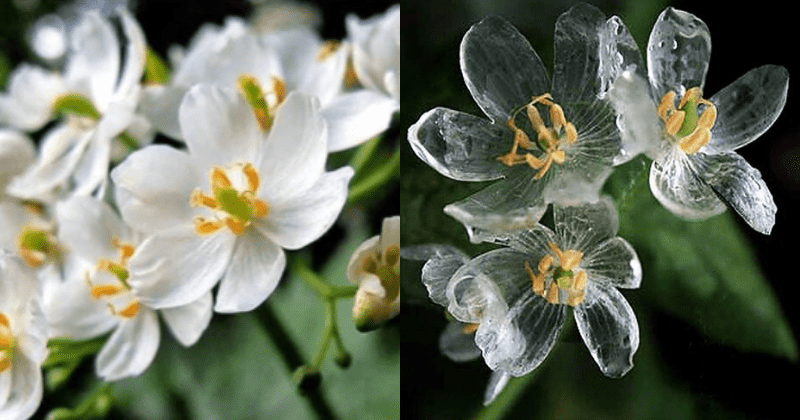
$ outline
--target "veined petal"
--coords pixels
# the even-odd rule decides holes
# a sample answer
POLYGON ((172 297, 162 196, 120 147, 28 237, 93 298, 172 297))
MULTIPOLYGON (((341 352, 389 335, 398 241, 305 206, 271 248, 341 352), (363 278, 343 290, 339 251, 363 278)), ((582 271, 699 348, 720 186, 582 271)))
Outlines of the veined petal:
POLYGON ((614 81, 606 97, 610 102, 618 115, 617 124, 621 137, 621 148, 620 153, 614 160, 615 166, 631 159, 639 153, 646 153, 653 158, 662 140, 661 123, 656 112, 656 107, 649 95, 649 86, 645 78, 635 72, 626 70, 614 81))
POLYGON ((0 122, 15 128, 28 131, 37 130, 53 117, 53 103, 56 97, 66 90, 65 82, 60 75, 29 64, 21 64, 13 72, 8 83, 8 94, 0 94, 0 122))
POLYGON ((133 153, 110 173, 116 188, 116 200, 124 220, 134 228, 143 232, 153 233, 165 230, 179 224, 190 225, 193 213, 189 203, 189 198, 193 190, 204 183, 196 173, 188 153, 163 145, 151 145, 133 153))
POLYGON ((555 26, 554 44, 555 58, 552 92, 554 98, 562 104, 581 103, 593 101, 599 93, 600 85, 599 73, 600 55, 598 51, 600 44, 599 34, 605 23, 605 16, 600 10, 593 6, 584 3, 580 3, 571 8, 566 12, 559 16, 555 26))
POLYGON ((248 229, 237 240, 230 265, 221 282, 216 297, 215 311, 224 313, 241 312, 249 311, 263 303, 276 288, 286 265, 285 254, 281 248, 255 229, 248 229))
POLYGON ((14 360, 11 365, 9 373, 1 375, 11 377, 8 381, 9 388, 7 394, 7 399, 0 400, 0 417, 11 419, 26 419, 31 417, 35 412, 41 403, 43 392, 43 382, 41 368, 42 361, 33 361, 26 355, 15 351, 14 360))
POLYGON ((200 298, 218 282, 228 267, 234 247, 236 237, 225 229, 207 236, 199 236, 189 223, 151 236, 141 243, 129 261, 130 276, 128 281, 135 295, 146 305, 158 309, 186 305, 200 298))
POLYGON ((195 301, 185 305, 169 308, 165 308, 160 310, 161 315, 175 337, 181 344, 187 347, 193 345, 197 341, 208 326, 212 317, 212 295, 210 290, 208 292, 195 301))
POLYGON ((109 338, 97 356, 95 363, 97 373, 104 381, 115 381, 120 379, 139 375, 148 368, 155 356, 160 342, 160 329, 156 313, 149 308, 143 307, 135 317, 128 319, 123 319, 118 327, 109 338))
POLYGON ((620 377, 627 373, 633 366, 632 358, 639 346, 639 329, 635 314, 626 300, 613 286, 601 283, 589 282, 586 289, 584 302, 575 307, 574 314, 579 331, 593 358, 605 375, 611 377, 620 377))
POLYGON ((471 27, 462 40, 460 51, 461 68, 466 85, 478 105, 493 122, 503 125, 514 110, 530 102, 532 96, 542 94, 550 90, 550 83, 544 65, 525 37, 512 25, 504 19, 496 16, 489 16, 471 27))
POLYGON ((619 288, 639 288, 642 277, 642 269, 640 261, 634 249, 627 241, 620 237, 614 237, 600 243, 586 251, 580 267, 585 270, 590 281, 597 282, 619 288))
POLYGON ((650 172, 649 180, 651 192, 658 201, 674 214, 690 220, 697 220, 704 219, 723 212, 726 207, 709 186, 698 177, 691 159, 676 146, 672 146, 662 158, 653 161, 650 172))
POLYGON ((258 145, 266 137, 258 126, 256 118, 249 106, 236 90, 230 89, 222 89, 213 85, 199 84, 192 87, 184 97, 179 109, 179 123, 192 160, 198 170, 209 170, 213 166, 223 166, 240 162, 250 162, 255 158, 258 145))
POLYGON ((480 242, 484 232, 495 233, 524 229, 532 227, 540 220, 546 209, 546 203, 542 194, 545 184, 539 180, 534 180, 529 167, 521 165, 511 170, 507 178, 499 181, 463 200, 447 205, 444 209, 445 213, 455 218, 465 225, 470 236, 470 240, 475 243, 480 242))
POLYGON ((566 249, 576 249, 585 252, 601 242, 616 235, 618 228, 618 218, 616 209, 612 200, 607 197, 603 197, 596 203, 585 203, 575 206, 566 206, 554 205, 553 209, 554 215, 555 230, 559 239, 557 243, 566 249))
POLYGON ((110 101, 118 80, 120 67, 120 46, 115 32, 109 21, 101 16, 98 10, 92 10, 85 13, 70 35, 72 52, 66 66, 65 77, 69 86, 81 93, 87 94, 99 111, 104 113, 110 101))
POLYGON ((336 97, 320 111, 328 126, 328 151, 333 152, 347 149, 363 143, 385 131, 389 126, 393 115, 399 108, 398 103, 391 98, 374 91, 361 89, 353 92, 345 93, 336 97))
POLYGON ((416 245, 418 246, 401 247, 401 258, 426 261, 422 269, 421 280, 427 289, 431 300, 442 306, 447 307, 448 303, 446 295, 446 290, 449 280, 460 267, 467 263, 470 259, 466 254, 454 247, 446 245, 416 245))
POLYGON ((509 169, 496 159, 507 152, 512 142, 510 130, 490 123, 486 120, 472 115, 444 108, 434 108, 421 116, 417 122, 408 129, 408 141, 417 156, 438 172, 450 178, 463 181, 483 181, 501 178, 509 169))
POLYGON ((769 234, 775 222, 776 205, 768 188, 763 180, 759 171, 751 166, 740 156, 734 152, 707 155, 701 152, 690 156, 697 169, 698 176, 726 203, 743 218, 745 222, 758 232, 765 234, 769 234))
POLYGON ((316 240, 331 227, 341 211, 347 197, 347 186, 353 174, 352 168, 344 167, 334 171, 323 174, 312 187, 301 194, 282 201, 267 201, 271 204, 270 213, 266 218, 255 221, 255 226, 265 235, 283 248, 292 249, 298 249, 316 240))
POLYGON ((717 108, 717 119, 711 130, 711 141, 701 150, 706 153, 718 153, 737 149, 753 141, 766 131, 775 121, 782 111, 786 101, 788 89, 789 76, 788 72, 784 67, 772 65, 766 65, 750 71, 709 99, 717 108))
POLYGON ((709 30, 704 22, 692 14, 668 6, 660 15, 652 30, 648 41, 647 52, 647 60, 648 74, 654 97, 660 98, 670 90, 674 91, 680 96, 687 90, 693 87, 699 87, 703 89, 711 51, 711 40, 709 30))
MULTIPOLYGON (((599 52, 600 65, 598 70, 601 83, 601 92, 607 92, 618 77, 625 71, 630 71, 646 81, 646 68, 637 44, 622 20, 617 16, 611 16, 600 29, 599 36, 600 41, 599 52)), ((645 95, 649 98, 649 92, 645 95)))
POLYGON ((464 332, 464 327, 468 325, 457 321, 450 321, 447 325, 439 337, 439 348, 440 352, 454 362, 464 362, 476 359, 481 356, 481 352, 475 343, 473 334, 468 334, 464 332))

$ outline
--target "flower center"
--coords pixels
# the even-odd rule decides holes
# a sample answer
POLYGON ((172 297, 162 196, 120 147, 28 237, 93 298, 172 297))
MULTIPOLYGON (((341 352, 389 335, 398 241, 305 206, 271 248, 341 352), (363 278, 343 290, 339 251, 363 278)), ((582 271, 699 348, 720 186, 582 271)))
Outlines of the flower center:
POLYGON ((566 120, 562 107, 552 101, 552 97, 548 92, 537 97, 533 97, 531 102, 514 112, 505 124, 514 134, 513 144, 510 153, 496 158, 507 166, 527 163, 531 168, 539 170, 534 176, 535 180, 543 177, 554 162, 558 164, 563 164, 566 157, 564 147, 574 144, 577 140, 577 131, 574 125, 566 120), (515 120, 517 116, 524 108, 532 129, 537 133, 537 143, 532 142, 526 133, 516 126, 515 120), (552 127, 548 127, 544 122, 535 104, 540 104, 549 108, 549 114, 552 127), (540 152, 538 157, 529 152, 517 153, 519 147, 528 150, 533 150, 538 148, 540 152))
POLYGON ((399 246, 395 245, 390 245, 381 252, 371 255, 363 261, 363 271, 376 275, 379 279, 386 292, 385 301, 390 302, 394 301, 399 294, 400 290, 399 270, 400 252, 399 246))
POLYGON ((36 268, 40 266, 48 260, 53 261, 59 257, 60 251, 55 237, 52 232, 48 229, 31 226, 27 226, 22 228, 18 236, 18 253, 31 268, 36 268))
POLYGON ((717 114, 715 105, 702 97, 702 93, 699 87, 695 87, 686 91, 680 101, 677 110, 675 106, 676 93, 672 91, 667 92, 663 97, 657 109, 657 113, 664 123, 664 131, 678 143, 679 147, 687 154, 694 154, 711 140, 711 129, 715 123, 717 114), (699 104, 704 106, 702 112, 698 109, 699 104))
POLYGON ((239 90, 252 110, 261 130, 267 132, 271 127, 273 122, 275 110, 286 99, 286 88, 284 82, 279 78, 275 76, 270 77, 272 86, 270 91, 265 92, 255 77, 251 75, 241 75, 238 79, 239 90))
POLYGON ((577 250, 560 250, 556 244, 549 242, 548 246, 553 254, 547 254, 541 258, 538 264, 538 275, 526 260, 525 269, 532 282, 533 291, 547 300, 550 304, 567 304, 574 307, 583 301, 587 278, 586 272, 577 268, 583 257, 583 253, 577 250), (559 265, 553 266, 557 258, 559 265))
POLYGON ((0 311, 0 372, 4 371, 10 367, 12 360, 14 344, 14 339, 8 318, 0 311))
POLYGON ((113 238, 111 242, 118 252, 118 260, 100 259, 96 265, 97 272, 93 281, 88 271, 85 274, 85 280, 92 298, 105 300, 111 313, 122 318, 132 318, 137 315, 140 307, 139 301, 133 296, 127 281, 129 274, 127 267, 128 259, 134 254, 134 248, 131 244, 123 243, 117 238, 113 238))
POLYGON ((259 185, 259 175, 256 169, 249 163, 232 165, 228 170, 216 166, 211 168, 210 177, 211 195, 206 195, 199 188, 194 190, 190 198, 190 206, 195 207, 204 207, 213 211, 216 216, 210 219, 198 216, 194 219, 195 229, 198 235, 212 234, 227 226, 236 236, 241 235, 254 218, 260 218, 269 214, 269 207, 267 203, 256 196, 259 185), (234 183, 231 179, 234 175, 239 182, 234 183))

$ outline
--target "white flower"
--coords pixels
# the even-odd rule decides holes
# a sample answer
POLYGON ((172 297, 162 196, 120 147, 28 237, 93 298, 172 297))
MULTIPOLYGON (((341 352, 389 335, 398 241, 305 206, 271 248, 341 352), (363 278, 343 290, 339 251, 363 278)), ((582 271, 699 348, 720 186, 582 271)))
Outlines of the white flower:
POLYGON ((141 141, 146 141, 149 124, 142 118, 134 114, 140 95, 139 83, 144 69, 145 51, 144 36, 138 24, 125 9, 120 9, 119 13, 128 43, 125 53, 125 62, 121 62, 121 48, 113 26, 96 11, 88 11, 70 34, 71 51, 63 74, 51 73, 38 67, 23 64, 12 74, 8 94, 0 96, 0 120, 22 130, 37 130, 52 118, 57 110, 67 113, 61 123, 46 133, 42 141, 38 161, 24 173, 12 181, 8 189, 8 193, 21 198, 51 201, 73 190, 77 194, 87 195, 105 187, 109 162, 118 146, 111 141, 124 131, 141 141))
MULTIPOLYGON (((141 236, 128 228, 106 203, 87 197, 75 197, 56 204, 56 218, 60 227, 58 234, 59 240, 67 250, 63 280, 51 282, 47 285, 45 297, 45 311, 51 330, 51 336, 82 340, 93 338, 113 331, 97 356, 95 362, 97 375, 108 381, 139 375, 151 364, 159 345, 160 328, 156 311, 141 302, 128 283, 130 275, 127 265, 141 243, 141 236)), ((187 346, 196 342, 209 323, 212 313, 212 299, 209 291, 197 300, 186 305, 163 310, 161 314, 178 341, 187 346)))
POLYGON ((235 91, 201 84, 190 89, 180 108, 180 122, 189 151, 181 151, 162 145, 149 146, 131 155, 110 174, 117 187, 117 201, 124 220, 134 228, 153 235, 141 244, 136 255, 129 261, 130 285, 142 302, 156 308, 179 306, 194 301, 220 282, 215 309, 218 313, 248 311, 262 303, 276 287, 285 266, 284 248, 298 249, 317 239, 330 228, 344 205, 352 170, 349 166, 330 172, 324 171, 327 154, 325 121, 320 117, 318 100, 299 93, 290 93, 276 112, 268 130, 264 131, 252 108, 235 91))
POLYGON ((357 248, 351 257, 347 267, 347 277, 350 282, 359 286, 354 299, 353 310, 353 320, 358 330, 365 331, 375 329, 398 314, 400 309, 400 216, 395 216, 384 219, 381 234, 368 239, 357 248))
POLYGON ((20 420, 30 418, 37 409, 42 399, 43 385, 41 367, 47 354, 47 325, 41 310, 38 282, 32 271, 18 260, 4 253, 0 257, 0 418, 11 420, 20 420))
POLYGON ((361 89, 350 92, 343 91, 348 49, 339 47, 336 43, 324 42, 310 29, 303 28, 261 35, 253 32, 240 20, 230 18, 222 29, 206 26, 198 34, 178 66, 172 73, 169 85, 146 88, 142 109, 158 129, 175 138, 183 139, 178 124, 177 108, 188 89, 198 83, 209 83, 224 88, 234 88, 242 76, 251 76, 265 89, 268 104, 273 111, 280 105, 288 93, 295 91, 318 97, 321 104, 321 113, 328 126, 328 150, 333 151, 349 148, 368 140, 386 129, 397 106, 393 100, 370 90, 361 89))
POLYGON ((364 86, 392 97, 398 104, 399 110, 400 91, 400 5, 397 4, 388 9, 383 15, 379 15, 363 20, 352 14, 348 15, 345 21, 349 38, 352 43, 353 66, 358 79, 364 86))
MULTIPOLYGON (((653 195, 667 208, 675 214, 691 220, 704 219, 723 212, 727 206, 736 211, 753 229, 768 235, 775 222, 776 205, 759 171, 750 166, 735 150, 750 143, 766 131, 776 120, 783 108, 787 97, 789 74, 783 66, 767 65, 752 70, 709 98, 704 98, 703 89, 710 56, 711 38, 706 24, 692 14, 669 7, 662 12, 652 30, 648 44, 646 77, 638 53, 628 55, 619 77, 610 90, 609 96, 620 114, 626 144, 645 151, 654 159, 650 173, 650 185, 653 195)), ((609 45, 614 46, 619 39, 609 36, 609 45)))

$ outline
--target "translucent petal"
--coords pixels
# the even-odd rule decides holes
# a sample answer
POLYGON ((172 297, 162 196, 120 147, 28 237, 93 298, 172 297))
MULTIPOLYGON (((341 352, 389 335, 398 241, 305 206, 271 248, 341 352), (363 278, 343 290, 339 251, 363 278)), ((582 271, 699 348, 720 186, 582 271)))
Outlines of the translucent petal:
POLYGON ((653 161, 650 172, 649 180, 651 192, 658 201, 673 213, 690 220, 697 220, 704 219, 723 212, 726 208, 723 202, 719 200, 713 190, 704 182, 698 176, 690 158, 676 146, 672 146, 661 159, 653 161))
POLYGON ((554 99, 560 103, 582 103, 593 101, 599 92, 600 84, 599 74, 600 54, 598 50, 600 46, 599 32, 605 24, 605 16, 600 10, 593 6, 581 2, 561 15, 556 22, 554 39, 555 59, 552 92, 554 99))
POLYGON ((619 237, 614 237, 600 243, 585 252, 580 268, 585 270, 590 281, 599 282, 620 288, 639 288, 642 277, 642 267, 639 259, 633 247, 625 240, 619 237))
POLYGON ((148 308, 141 308, 138 314, 133 318, 123 320, 104 345, 95 361, 97 374, 104 380, 113 381, 128 377, 139 375, 147 369, 154 358, 160 342, 160 328, 156 313, 148 308))
POLYGON ((627 373, 633 366, 632 358, 639 346, 639 328, 634 312, 626 300, 614 287, 600 283, 594 283, 590 282, 587 286, 584 302, 575 307, 574 314, 579 331, 593 358, 605 375, 611 377, 620 377, 627 373))
POLYGON ((464 362, 476 359, 481 356, 481 351, 476 345, 474 339, 474 334, 464 332, 464 327, 470 324, 453 321, 448 323, 445 329, 439 337, 439 348, 440 352, 454 362, 464 362))
POLYGON ((700 178, 726 203, 742 217, 747 224, 760 233, 769 234, 775 222, 775 216, 777 208, 772 196, 761 176, 760 172, 752 167, 740 156, 733 151, 719 154, 707 155, 698 152, 690 157, 696 166, 700 178))
POLYGON ((550 249, 547 244, 550 242, 557 242, 555 233, 545 226, 541 224, 537 225, 529 229, 518 231, 501 233, 487 237, 486 242, 491 242, 500 245, 506 246, 527 255, 536 262, 544 255, 550 253, 550 249))
POLYGON ((750 71, 709 99, 717 107, 717 120, 711 131, 712 135, 710 141, 701 151, 708 153, 717 153, 736 149, 747 144, 760 136, 774 123, 783 109, 787 97, 789 76, 788 72, 784 67, 772 65, 766 65, 750 71))
POLYGON ((616 16, 611 16, 600 29, 599 36, 599 56, 600 62, 598 71, 601 82, 601 92, 607 92, 618 77, 625 71, 629 71, 644 79, 646 75, 646 71, 641 54, 636 42, 622 20, 616 16))
POLYGON ((444 108, 435 108, 423 114, 417 122, 408 129, 408 141, 418 157, 440 173, 450 178, 463 181, 482 181, 498 179, 509 169, 496 159, 500 156, 508 153, 513 142, 511 130, 488 122, 487 120, 464 113, 444 108))
POLYGON ((510 172, 508 178, 497 182, 463 200, 448 205, 444 208, 445 212, 465 225, 472 241, 478 243, 481 239, 481 231, 487 231, 493 233, 518 230, 534 226, 540 219, 546 209, 546 204, 541 192, 545 186, 544 179, 535 181, 531 169, 526 166, 519 166, 510 172))
POLYGON ((447 307, 448 303, 446 295, 446 291, 447 285, 450 279, 458 269, 470 260, 466 254, 454 247, 446 245, 420 245, 416 246, 406 247, 401 248, 401 256, 406 259, 420 260, 424 261, 427 260, 422 269, 421 280, 427 289, 431 300, 440 305, 447 307))
POLYGON ((486 405, 490 404, 502 391, 511 377, 511 375, 504 371, 493 371, 491 375, 484 394, 483 404, 486 405))
POLYGON ((704 22, 690 13, 667 7, 660 15, 652 30, 648 41, 647 52, 648 73, 654 96, 659 99, 667 92, 671 90, 675 91, 679 97, 688 89, 694 87, 703 88, 711 51, 711 40, 709 30, 704 22))
POLYGON ((496 123, 505 123, 509 118, 513 110, 531 101, 531 96, 540 95, 550 90, 550 83, 543 63, 524 36, 512 25, 501 17, 489 16, 471 27, 462 40, 460 52, 461 68, 466 85, 479 107, 496 123))
POLYGON ((567 159, 564 164, 551 169, 552 173, 543 192, 544 201, 548 203, 559 203, 565 205, 573 205, 588 201, 592 202, 598 200, 600 189, 612 171, 611 165, 613 159, 620 151, 619 140, 579 138, 579 142, 567 151, 567 159))
POLYGON ((574 249, 585 252, 595 247, 598 243, 614 236, 618 229, 618 219, 616 209, 610 198, 604 197, 594 203, 586 203, 575 206, 567 206, 553 205, 555 229, 558 239, 557 243, 564 249, 574 249))
POLYGON ((621 152, 614 160, 615 166, 629 160, 639 153, 646 153, 650 156, 654 155, 662 140, 661 128, 662 124, 656 112, 656 107, 649 95, 649 86, 645 78, 632 71, 624 71, 614 82, 606 97, 610 102, 618 115, 617 124, 621 137, 621 152))

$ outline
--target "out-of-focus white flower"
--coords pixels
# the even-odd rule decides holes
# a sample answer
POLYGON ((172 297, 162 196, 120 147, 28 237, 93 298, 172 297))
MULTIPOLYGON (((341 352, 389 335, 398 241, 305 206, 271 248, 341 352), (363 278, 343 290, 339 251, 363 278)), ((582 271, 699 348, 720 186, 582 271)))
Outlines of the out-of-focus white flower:
POLYGON ((214 84, 223 88, 234 88, 242 76, 254 77, 260 86, 264 87, 269 107, 277 109, 288 93, 295 91, 318 97, 321 105, 320 111, 328 126, 328 150, 333 151, 350 148, 367 140, 386 130, 397 107, 392 99, 366 89, 345 92, 343 88, 348 53, 347 48, 340 48, 337 42, 324 42, 311 29, 301 28, 262 35, 255 33, 239 19, 229 18, 222 29, 208 24, 199 31, 179 65, 174 70, 168 85, 147 87, 141 108, 159 130, 177 139, 184 138, 179 128, 177 108, 185 94, 193 85, 200 83, 214 84))
MULTIPOLYGON (((140 374, 150 365, 157 351, 160 339, 160 329, 156 311, 141 302, 128 283, 130 276, 128 263, 141 243, 142 237, 126 226, 108 204, 89 197, 75 197, 56 204, 56 219, 59 225, 58 239, 66 249, 64 280, 47 283, 44 310, 51 329, 51 336, 82 340, 93 338, 113 331, 96 358, 96 373, 105 380, 112 381, 140 374)), ((186 346, 193 344, 207 327, 212 315, 212 300, 210 290, 195 301, 185 305, 161 311, 161 315, 179 342, 186 346)))
MULTIPOLYGON (((129 284, 142 303, 157 308, 172 307, 192 302, 207 292, 221 279, 214 309, 219 312, 238 312, 251 310, 263 302, 276 287, 285 266, 284 249, 298 249, 317 239, 330 228, 344 205, 348 183, 353 174, 352 168, 346 167, 330 172, 324 171, 327 154, 325 121, 320 117, 318 100, 300 93, 289 93, 273 115, 251 108, 236 91, 202 84, 191 88, 180 108, 180 120, 188 152, 156 144, 135 152, 112 172, 119 206, 124 220, 134 228, 153 235, 142 243, 129 263, 129 284)), ((242 85, 253 87, 251 79, 242 85)))
MULTIPOLYGON (((735 211, 754 229, 764 234, 769 234, 775 222, 776 205, 759 171, 750 166, 735 150, 755 140, 773 124, 783 109, 787 97, 789 74, 783 66, 767 65, 753 69, 708 99, 703 98, 703 89, 711 51, 710 33, 704 22, 692 14, 669 7, 662 12, 651 32, 648 44, 646 77, 638 53, 628 55, 617 80, 609 92, 609 97, 620 114, 625 145, 637 144, 654 159, 650 173, 651 192, 664 206, 675 214, 691 220, 704 219, 723 212, 727 206, 735 211)), ((608 44, 614 46, 619 39, 611 35, 608 44)))
POLYGON ((346 25, 349 39, 352 44, 352 52, 353 66, 358 79, 364 86, 391 96, 398 104, 399 110, 400 96, 400 5, 398 4, 388 9, 383 15, 379 15, 363 20, 352 14, 346 17, 346 25))
POLYGON ((145 55, 145 41, 141 28, 125 9, 120 9, 119 13, 128 42, 124 64, 121 59, 122 52, 113 26, 96 11, 88 11, 70 34, 70 50, 63 75, 55 73, 25 63, 15 70, 11 77, 7 94, 0 95, 0 121, 20 130, 38 130, 58 112, 64 113, 63 121, 43 136, 38 161, 10 183, 7 193, 21 198, 51 201, 70 192, 87 195, 105 187, 109 163, 115 149, 121 146, 112 143, 113 139, 125 131, 133 139, 143 142, 149 140, 149 125, 145 119, 134 112, 140 97, 140 80, 143 74, 145 55))
POLYGON ((18 260, 3 252, 0 256, 0 418, 12 420, 21 420, 30 418, 37 409, 41 401, 43 390, 41 367, 47 354, 47 325, 41 309, 39 284, 32 271, 18 260))
POLYGON ((417 156, 443 175, 460 181, 499 181, 463 200, 446 206, 444 211, 465 225, 473 242, 481 241, 483 232, 493 233, 534 227, 545 211, 548 203, 571 204, 598 200, 598 192, 614 164, 619 163, 620 141, 613 111, 605 101, 599 99, 601 80, 598 72, 600 33, 607 23, 604 14, 592 6, 581 3, 560 16, 556 24, 554 77, 551 84, 541 60, 525 38, 509 22, 497 17, 488 17, 471 27, 462 41, 460 55, 462 73, 473 98, 490 120, 444 108, 436 108, 424 114, 408 131, 408 140, 417 156))
POLYGON ((354 299, 353 310, 353 319, 357 329, 362 332, 375 329, 398 314, 400 309, 400 216, 395 216, 384 219, 380 235, 372 237, 360 245, 351 256, 347 269, 347 277, 350 282, 359 286, 354 299))

